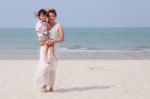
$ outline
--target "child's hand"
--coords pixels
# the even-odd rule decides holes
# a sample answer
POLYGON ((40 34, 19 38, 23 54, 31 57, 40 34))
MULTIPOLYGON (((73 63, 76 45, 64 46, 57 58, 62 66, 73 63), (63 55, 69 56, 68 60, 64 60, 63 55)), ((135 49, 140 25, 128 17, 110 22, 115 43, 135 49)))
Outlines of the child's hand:
POLYGON ((47 28, 44 28, 47 26, 43 25, 42 24, 41 29, 43 32, 47 32, 47 28))
POLYGON ((47 32, 47 29, 43 29, 44 32, 47 32))
POLYGON ((48 30, 48 34, 51 34, 50 30, 49 32, 48 30))
POLYGON ((48 41, 47 42, 46 40, 45 45, 48 45, 48 41))
POLYGON ((54 45, 54 41, 52 40, 48 40, 47 43, 48 46, 53 46, 54 45))

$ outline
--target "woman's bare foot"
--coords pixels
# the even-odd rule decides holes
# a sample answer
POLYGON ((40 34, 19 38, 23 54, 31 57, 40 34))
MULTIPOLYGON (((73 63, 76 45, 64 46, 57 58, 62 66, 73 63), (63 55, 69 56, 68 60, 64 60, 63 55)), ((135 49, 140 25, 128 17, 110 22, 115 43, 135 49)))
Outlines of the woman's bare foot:
POLYGON ((47 91, 49 92, 53 92, 53 87, 47 86, 47 91))
POLYGON ((50 88, 46 91, 50 92, 53 92, 53 86, 52 88, 50 88))
POLYGON ((47 92, 46 87, 46 85, 45 85, 41 87, 41 92, 47 92))
POLYGON ((49 91, 52 92, 53 92, 53 86, 52 89, 51 87, 49 91))

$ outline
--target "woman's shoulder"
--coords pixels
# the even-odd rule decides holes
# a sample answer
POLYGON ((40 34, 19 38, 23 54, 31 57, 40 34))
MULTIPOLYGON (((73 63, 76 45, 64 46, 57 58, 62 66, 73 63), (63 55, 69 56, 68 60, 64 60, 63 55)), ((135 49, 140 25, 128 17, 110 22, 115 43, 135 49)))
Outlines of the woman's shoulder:
POLYGON ((57 23, 57 27, 59 28, 63 28, 63 25, 61 23, 57 23))

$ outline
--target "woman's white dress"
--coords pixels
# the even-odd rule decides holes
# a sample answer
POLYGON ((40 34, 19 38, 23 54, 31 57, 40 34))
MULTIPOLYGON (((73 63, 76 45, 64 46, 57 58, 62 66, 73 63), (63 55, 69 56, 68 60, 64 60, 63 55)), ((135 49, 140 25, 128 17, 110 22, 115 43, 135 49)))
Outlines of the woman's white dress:
MULTIPOLYGON (((40 51, 40 59, 38 64, 38 68, 37 68, 34 80, 35 80, 35 83, 43 86, 44 85, 50 85, 51 87, 54 86, 55 80, 56 70, 57 64, 57 60, 54 58, 53 57, 50 64, 47 64, 44 59, 44 51, 43 46, 41 46, 40 51)), ((51 33, 50 38, 54 39, 58 39, 59 38, 58 25, 59 24, 55 24, 51 30, 49 32, 51 33)), ((57 52, 59 44, 57 43, 55 43, 54 46, 55 54, 57 57, 58 59, 58 55, 57 52)), ((52 57, 50 53, 50 48, 48 51, 48 58, 52 57)))

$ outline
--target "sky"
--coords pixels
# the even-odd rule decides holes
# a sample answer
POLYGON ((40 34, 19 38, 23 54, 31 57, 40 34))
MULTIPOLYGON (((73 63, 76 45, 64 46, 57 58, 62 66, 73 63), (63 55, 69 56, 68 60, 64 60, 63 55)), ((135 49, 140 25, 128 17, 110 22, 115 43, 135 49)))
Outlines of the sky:
POLYGON ((150 27, 150 0, 1 0, 0 3, 0 28, 31 28, 35 27, 35 26, 37 19, 35 16, 35 14, 39 9, 44 8, 44 9, 55 8, 58 14, 57 21, 57 22, 61 23, 65 27, 150 27))

